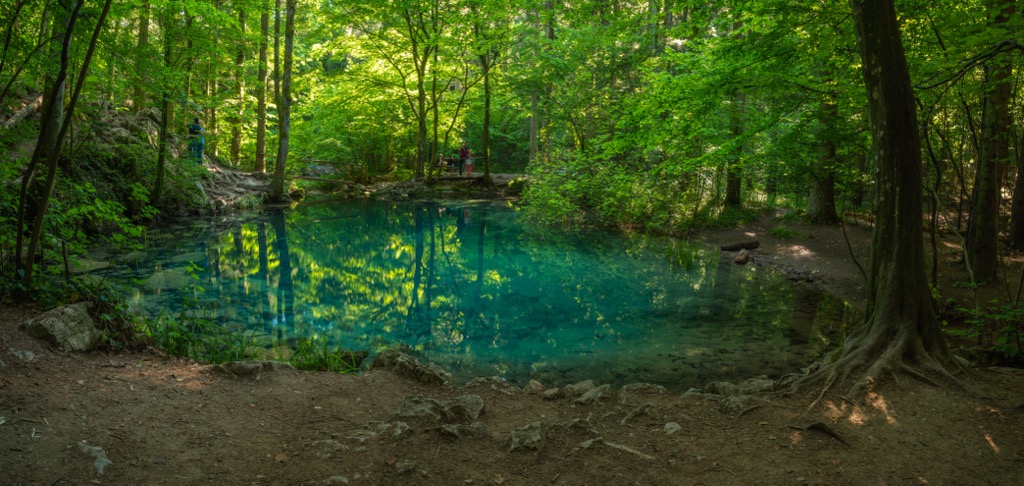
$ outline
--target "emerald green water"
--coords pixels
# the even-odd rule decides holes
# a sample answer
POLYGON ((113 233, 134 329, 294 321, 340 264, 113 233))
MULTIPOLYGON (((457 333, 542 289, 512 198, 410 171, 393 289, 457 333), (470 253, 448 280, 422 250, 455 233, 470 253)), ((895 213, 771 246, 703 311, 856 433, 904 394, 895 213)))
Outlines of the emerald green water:
POLYGON ((716 380, 795 372, 832 344, 849 313, 844 304, 759 266, 741 266, 688 242, 641 236, 623 236, 597 232, 579 234, 524 225, 518 213, 498 203, 398 203, 369 201, 331 202, 302 205, 288 210, 172 224, 150 232, 148 250, 123 257, 103 274, 136 288, 130 304, 143 315, 176 314, 194 298, 219 325, 254 334, 279 351, 300 339, 318 337, 351 350, 370 349, 372 353, 403 343, 418 357, 438 363, 463 382, 473 377, 497 375, 520 385, 533 378, 551 387, 587 379, 618 385, 641 381, 682 389, 716 380))

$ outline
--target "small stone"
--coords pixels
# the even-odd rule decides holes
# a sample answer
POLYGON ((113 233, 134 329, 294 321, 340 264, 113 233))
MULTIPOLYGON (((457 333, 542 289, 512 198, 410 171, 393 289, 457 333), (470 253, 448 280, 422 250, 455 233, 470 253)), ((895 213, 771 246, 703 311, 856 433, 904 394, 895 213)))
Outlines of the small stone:
POLYGON ((545 446, 545 433, 544 428, 541 422, 537 421, 525 426, 515 429, 510 433, 509 440, 509 452, 520 450, 528 450, 539 451, 545 446))
POLYGON ((345 485, 349 485, 349 479, 344 476, 336 475, 328 478, 324 480, 322 484, 330 486, 345 485))
POLYGON ((545 389, 544 385, 539 382, 535 380, 531 380, 524 386, 523 391, 528 394, 532 394, 537 395, 543 393, 545 389))
POLYGON ((745 394, 753 394, 773 390, 775 387, 775 381, 770 379, 766 376, 763 375, 758 377, 748 379, 741 383, 739 386, 740 393, 745 394))
POLYGON ((582 396, 574 401, 575 404, 584 405, 588 405, 596 403, 609 395, 610 385, 606 384, 589 390, 582 396))
POLYGON ((738 387, 732 383, 724 382, 712 382, 704 385, 704 393, 726 396, 738 395, 740 392, 738 387))
POLYGON ((458 418, 472 420, 476 420, 484 412, 484 400, 478 395, 463 395, 458 397, 453 401, 448 403, 447 406, 451 413, 458 418))
POLYGON ((476 437, 479 438, 488 438, 491 436, 481 422, 475 422, 469 425, 459 424, 444 424, 438 429, 442 435, 447 435, 456 438, 476 437))
POLYGON ((671 435, 676 433, 682 430, 681 425, 675 422, 669 422, 664 425, 664 430, 667 435, 671 435))
POLYGON ((392 437, 401 437, 404 435, 409 435, 406 433, 411 430, 410 426, 404 422, 397 421, 392 424, 391 431, 392 437))
POLYGON ((734 263, 740 265, 744 265, 749 262, 749 252, 745 249, 740 250, 734 259, 734 263))
POLYGON ((416 468, 417 464, 415 461, 409 460, 400 460, 395 465, 396 471, 399 475, 406 474, 412 472, 416 468))
POLYGON ((25 350, 21 350, 9 349, 9 354, 17 359, 21 361, 28 362, 32 362, 35 358, 35 354, 31 351, 25 350))
POLYGON ((631 398, 635 396, 662 395, 667 393, 668 391, 664 386, 646 383, 632 383, 622 387, 619 392, 619 402, 624 404, 631 398))
POLYGON ((554 400, 560 398, 562 395, 562 390, 559 388, 552 388, 543 391, 541 395, 543 400, 554 400))
POLYGON ((439 421, 450 416, 451 413, 446 405, 434 399, 421 396, 410 396, 405 399, 395 417, 410 419, 425 419, 431 421, 439 421))
POLYGON ((394 349, 390 349, 378 354, 373 363, 373 369, 387 369, 399 375, 414 379, 423 383, 450 386, 452 382, 452 375, 434 363, 423 364, 411 356, 394 349))
POLYGON ((591 380, 586 380, 578 383, 565 386, 563 392, 564 396, 575 397, 582 396, 594 388, 595 388, 594 382, 591 380))

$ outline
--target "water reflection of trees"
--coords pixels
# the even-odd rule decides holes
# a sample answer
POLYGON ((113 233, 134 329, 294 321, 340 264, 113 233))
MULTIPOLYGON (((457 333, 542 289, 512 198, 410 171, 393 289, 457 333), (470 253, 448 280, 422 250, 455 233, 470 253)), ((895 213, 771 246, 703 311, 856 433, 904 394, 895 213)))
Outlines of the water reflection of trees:
POLYGON ((717 254, 702 251, 693 244, 641 236, 605 237, 539 230, 513 223, 514 214, 485 205, 401 204, 363 201, 341 205, 318 205, 295 211, 277 211, 221 234, 208 253, 212 261, 207 278, 208 294, 221 302, 227 320, 272 336, 278 343, 296 337, 322 337, 345 347, 376 349, 401 342, 432 359, 485 372, 532 376, 541 371, 586 366, 620 369, 638 365, 637 354, 646 353, 666 362, 684 358, 698 363, 679 368, 678 373, 719 375, 729 367, 720 363, 723 352, 780 349, 807 339, 819 315, 830 312, 815 301, 821 297, 797 290, 779 278, 760 278, 765 269, 721 264, 717 254), (802 307, 793 305, 794 299, 809 302, 802 307))

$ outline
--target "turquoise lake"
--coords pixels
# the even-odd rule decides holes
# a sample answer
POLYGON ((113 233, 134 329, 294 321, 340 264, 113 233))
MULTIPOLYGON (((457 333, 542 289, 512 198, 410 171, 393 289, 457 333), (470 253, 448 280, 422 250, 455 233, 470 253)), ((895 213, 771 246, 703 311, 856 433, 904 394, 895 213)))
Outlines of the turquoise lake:
POLYGON ((774 377, 797 371, 838 341, 855 317, 846 304, 761 266, 738 266, 713 251, 685 241, 594 232, 578 233, 524 224, 521 214, 504 203, 401 203, 360 200, 305 203, 290 209, 171 223, 150 231, 146 250, 111 257, 115 264, 99 274, 134 289, 129 301, 135 311, 147 316, 178 315, 182 309, 198 309, 220 326, 252 336, 272 350, 284 352, 296 341, 313 337, 350 350, 371 350, 371 354, 396 345, 405 345, 416 357, 442 365, 461 383, 476 376, 499 376, 520 386, 532 378, 552 387, 588 379, 615 385, 646 381, 681 391, 714 380, 736 380, 764 374, 774 377))

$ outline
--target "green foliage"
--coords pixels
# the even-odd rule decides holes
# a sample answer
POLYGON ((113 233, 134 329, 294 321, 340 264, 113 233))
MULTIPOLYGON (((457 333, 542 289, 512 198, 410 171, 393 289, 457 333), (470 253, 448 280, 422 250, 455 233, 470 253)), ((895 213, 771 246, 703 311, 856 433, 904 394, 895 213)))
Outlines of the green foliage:
POLYGON ((1009 359, 1020 359, 1024 350, 1024 308, 1010 305, 997 305, 993 304, 988 306, 972 308, 961 306, 955 308, 963 318, 959 320, 959 325, 948 323, 945 330, 948 335, 977 340, 976 344, 981 348, 995 352, 1009 359))
POLYGON ((784 226, 776 226, 771 229, 770 234, 774 237, 783 239, 798 238, 805 238, 809 236, 809 235, 803 232, 795 230, 791 228, 784 226))
POLYGON ((326 371, 345 374, 358 371, 360 364, 366 353, 347 351, 328 344, 327 340, 315 336, 298 342, 289 361, 296 369, 312 371, 326 371))
MULTIPOLYGON (((219 308, 219 302, 204 302, 194 297, 203 290, 200 286, 193 284, 182 291, 181 309, 176 317, 167 312, 142 324, 141 330, 156 346, 171 355, 185 357, 209 363, 221 363, 248 359, 257 356, 267 343, 254 332, 231 327, 218 322, 217 315, 219 308)), ((190 263, 189 272, 194 282, 198 279, 195 266, 190 263)))

